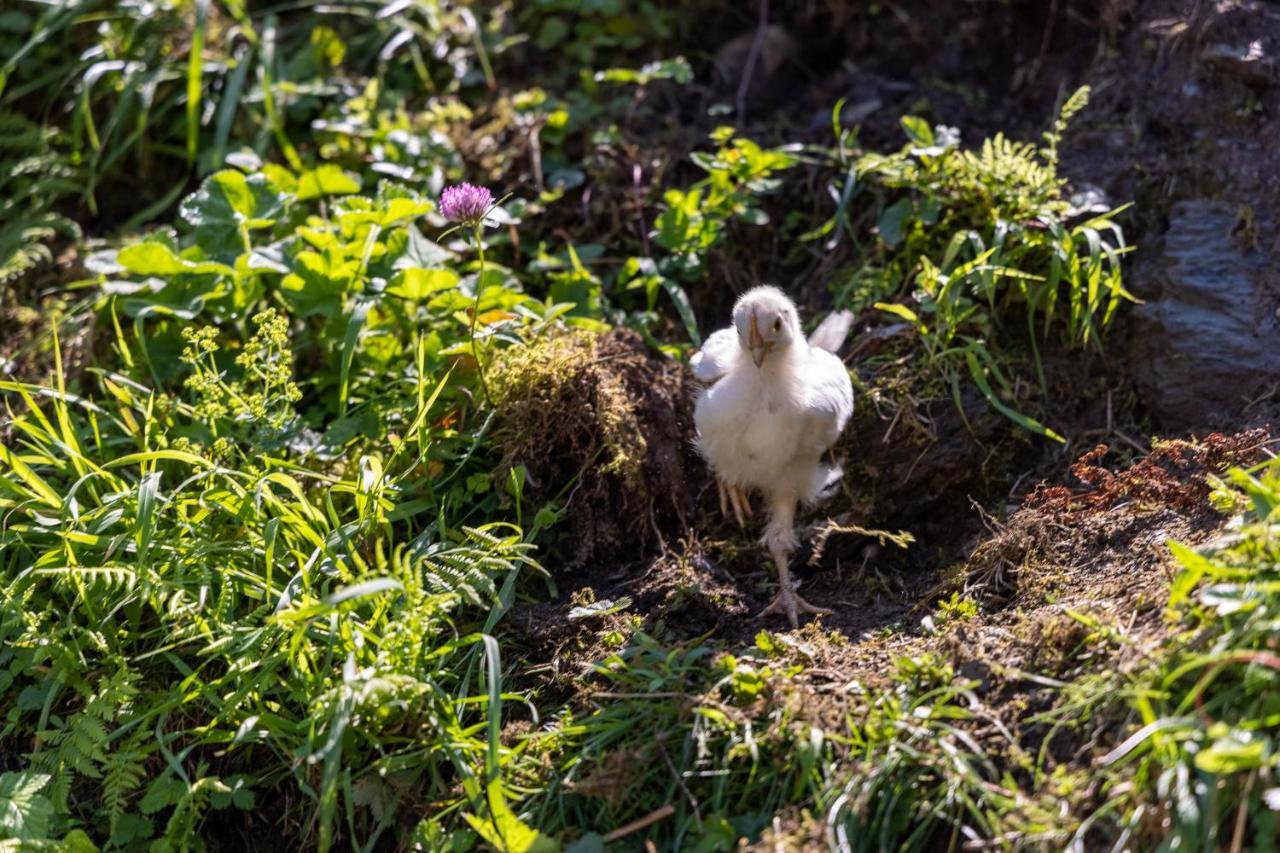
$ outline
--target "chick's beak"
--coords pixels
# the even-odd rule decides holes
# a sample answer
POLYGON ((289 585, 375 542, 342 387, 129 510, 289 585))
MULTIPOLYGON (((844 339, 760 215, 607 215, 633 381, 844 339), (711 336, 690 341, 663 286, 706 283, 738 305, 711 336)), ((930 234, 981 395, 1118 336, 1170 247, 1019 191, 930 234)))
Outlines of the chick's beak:
POLYGON ((761 367, 767 353, 766 344, 758 329, 757 315, 753 312, 751 316, 748 342, 753 362, 757 368, 761 367))

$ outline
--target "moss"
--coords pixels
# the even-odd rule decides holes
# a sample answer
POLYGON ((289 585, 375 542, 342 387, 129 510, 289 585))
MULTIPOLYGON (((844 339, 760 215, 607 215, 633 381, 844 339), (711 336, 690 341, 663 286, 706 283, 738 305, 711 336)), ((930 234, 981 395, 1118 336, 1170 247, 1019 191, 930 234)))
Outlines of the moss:
POLYGON ((588 466, 604 457, 597 470, 601 474, 616 474, 634 488, 644 488, 643 464, 647 443, 639 422, 635 400, 629 396, 618 373, 611 372, 598 355, 598 337, 585 331, 563 329, 540 338, 527 346, 504 349, 493 363, 493 393, 500 415, 497 437, 506 451, 508 466, 549 452, 568 435, 577 437, 577 461, 588 466))
POLYGON ((683 529, 690 502, 689 461, 692 421, 683 369, 675 362, 651 351, 637 334, 620 328, 601 335, 562 328, 496 354, 489 373, 497 414, 494 435, 503 451, 502 470, 523 466, 528 474, 525 491, 528 500, 555 503, 563 509, 573 550, 564 562, 571 567, 627 549, 630 557, 639 556, 635 546, 662 539, 662 530, 683 529))

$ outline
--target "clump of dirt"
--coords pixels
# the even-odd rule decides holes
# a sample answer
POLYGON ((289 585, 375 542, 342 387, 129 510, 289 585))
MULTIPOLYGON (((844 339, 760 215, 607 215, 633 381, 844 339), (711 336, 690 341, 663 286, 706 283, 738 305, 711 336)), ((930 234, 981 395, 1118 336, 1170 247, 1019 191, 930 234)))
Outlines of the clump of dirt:
POLYGON ((1099 587, 1099 566, 1123 563, 1117 588, 1141 588, 1142 578, 1132 578, 1144 564, 1143 548, 1161 554, 1160 545, 1171 535, 1190 533, 1218 521, 1209 504, 1210 476, 1257 460, 1269 437, 1266 430, 1254 428, 1228 437, 1216 432, 1198 441, 1176 440, 1157 442, 1149 453, 1116 473, 1099 464, 1111 449, 1102 443, 1081 456, 1071 467, 1072 473, 1086 488, 1074 490, 1064 485, 1038 484, 1006 525, 997 525, 993 536, 977 546, 968 563, 967 590, 982 595, 989 604, 1002 604, 1038 593, 1020 585, 1030 576, 1042 597, 1053 586, 1099 587), (1085 573, 1079 578, 1063 577, 1061 573, 1085 573))
POLYGON ((595 559, 622 556, 632 559, 671 532, 683 528, 692 504, 688 484, 698 479, 691 469, 693 428, 690 395, 682 366, 651 351, 640 337, 630 330, 616 329, 601 335, 575 331, 555 332, 526 346, 509 348, 495 358, 491 372, 498 419, 495 436, 504 450, 503 471, 522 465, 528 473, 525 493, 536 502, 556 502, 569 527, 560 544, 572 543, 560 564, 575 568, 595 559), (552 484, 571 484, 565 494, 549 493, 552 484))

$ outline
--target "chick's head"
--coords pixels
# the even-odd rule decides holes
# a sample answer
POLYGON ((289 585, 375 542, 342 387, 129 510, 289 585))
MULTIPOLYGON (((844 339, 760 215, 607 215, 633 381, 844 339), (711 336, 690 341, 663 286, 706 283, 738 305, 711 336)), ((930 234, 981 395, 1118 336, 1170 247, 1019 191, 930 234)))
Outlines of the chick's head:
POLYGON ((743 294, 734 306, 733 318, 740 345, 750 354, 754 364, 760 368, 771 354, 782 353, 802 338, 797 309, 792 301, 778 288, 771 286, 759 286, 743 294))

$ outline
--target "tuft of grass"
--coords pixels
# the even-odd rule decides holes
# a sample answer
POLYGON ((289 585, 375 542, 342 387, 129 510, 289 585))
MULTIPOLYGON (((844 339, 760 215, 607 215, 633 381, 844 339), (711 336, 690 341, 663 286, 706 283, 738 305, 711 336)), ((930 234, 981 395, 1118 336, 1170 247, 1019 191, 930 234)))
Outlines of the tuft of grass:
MULTIPOLYGON (((180 846, 193 837, 210 811, 247 810, 291 785, 296 793, 279 819, 308 844, 327 850, 344 839, 372 845, 415 802, 495 821, 503 803, 501 765, 509 758, 484 732, 500 721, 501 675, 488 636, 512 602, 517 574, 536 567, 519 529, 499 524, 452 527, 414 496, 412 481, 434 435, 412 429, 395 452, 363 454, 348 474, 333 474, 320 461, 285 454, 278 439, 299 417, 286 322, 268 312, 237 358, 235 377, 217 366, 218 335, 204 330, 188 334, 186 392, 174 397, 115 373, 101 372, 99 403, 67 392, 60 368, 53 388, 3 382, 14 441, 0 447, 0 575, 0 667, 6 744, 26 743, 25 770, 1 783, 38 812, 14 832, 26 843, 59 837, 79 821, 103 826, 102 840, 127 847, 151 839, 180 846)), ((421 387, 414 421, 428 424, 440 394, 421 387)))
POLYGON ((1102 335, 1121 305, 1135 300, 1123 286, 1120 258, 1128 249, 1116 217, 1124 208, 1097 215, 1071 209, 1064 179, 1057 173, 1058 144, 1071 118, 1088 104, 1087 86, 1066 99, 1042 147, 996 135, 974 150, 962 149, 958 131, 909 116, 901 121, 910 142, 897 153, 852 155, 845 148, 845 132, 836 127, 842 146, 830 157, 846 174, 844 194, 832 190, 840 206, 828 224, 808 235, 812 240, 852 229, 846 210, 860 188, 878 209, 874 240, 865 263, 837 290, 837 299, 857 310, 873 306, 907 324, 915 332, 928 364, 941 375, 959 407, 961 378, 968 378, 993 407, 1021 427, 1060 442, 1063 436, 1022 409, 1017 389, 1027 380, 1048 391, 1039 349, 1043 341, 1059 341, 1068 348, 1101 347, 1102 335), (1023 376, 1021 351, 1028 349, 1034 371, 1023 376))

